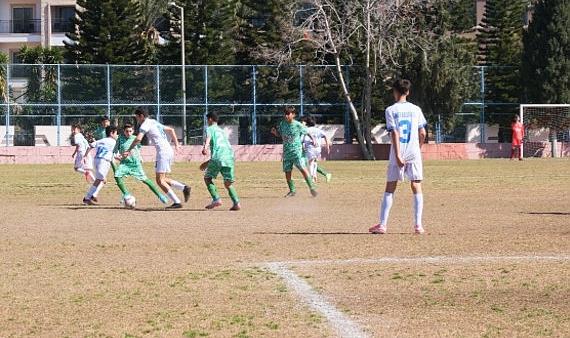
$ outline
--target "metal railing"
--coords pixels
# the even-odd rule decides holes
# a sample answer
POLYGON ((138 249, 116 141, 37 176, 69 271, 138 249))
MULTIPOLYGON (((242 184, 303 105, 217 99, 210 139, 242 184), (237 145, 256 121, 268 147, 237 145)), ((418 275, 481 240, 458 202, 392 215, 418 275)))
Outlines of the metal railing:
POLYGON ((41 31, 41 20, 37 19, 28 19, 24 20, 0 20, 0 34, 12 33, 39 34, 41 31))

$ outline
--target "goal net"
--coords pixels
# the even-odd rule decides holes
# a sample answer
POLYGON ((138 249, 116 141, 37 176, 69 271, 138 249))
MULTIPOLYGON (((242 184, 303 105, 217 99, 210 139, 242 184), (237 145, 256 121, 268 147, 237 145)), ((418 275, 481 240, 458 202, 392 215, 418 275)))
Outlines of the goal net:
POLYGON ((523 123, 525 127, 525 135, 523 145, 523 157, 566 157, 570 156, 570 104, 520 104, 520 119, 523 123))

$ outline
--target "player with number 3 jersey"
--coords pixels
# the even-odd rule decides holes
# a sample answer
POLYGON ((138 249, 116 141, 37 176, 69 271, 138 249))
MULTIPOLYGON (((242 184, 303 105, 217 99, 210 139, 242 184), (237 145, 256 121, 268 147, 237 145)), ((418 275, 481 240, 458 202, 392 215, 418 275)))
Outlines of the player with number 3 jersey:
POLYGON ((387 132, 391 133, 392 143, 389 159, 389 166, 387 176, 388 181, 404 181, 404 173, 410 181, 423 179, 421 153, 420 149, 419 136, 420 130, 424 130, 426 123, 425 118, 420 108, 404 99, 404 101, 398 101, 385 110, 387 132))
POLYGON ((387 108, 385 112, 387 129, 391 137, 391 144, 386 186, 380 207, 379 223, 369 229, 370 233, 386 234, 388 217, 393 203, 394 194, 399 180, 403 181, 405 176, 411 181, 411 188, 414 198, 414 205, 415 233, 424 234, 424 229, 422 225, 423 195, 421 184, 423 177, 423 172, 421 154, 421 147, 426 137, 426 120, 420 108, 406 100, 412 85, 409 80, 401 79, 394 82, 392 90, 396 102, 387 108))

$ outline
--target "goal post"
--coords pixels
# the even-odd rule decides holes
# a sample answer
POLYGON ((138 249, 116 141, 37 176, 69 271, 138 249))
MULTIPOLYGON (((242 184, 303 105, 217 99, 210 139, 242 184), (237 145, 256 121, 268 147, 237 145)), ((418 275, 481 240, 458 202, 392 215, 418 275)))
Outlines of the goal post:
POLYGON ((570 156, 570 104, 521 104, 519 113, 520 115, 520 121, 524 124, 525 130, 525 134, 522 152, 524 157, 563 157, 570 156))

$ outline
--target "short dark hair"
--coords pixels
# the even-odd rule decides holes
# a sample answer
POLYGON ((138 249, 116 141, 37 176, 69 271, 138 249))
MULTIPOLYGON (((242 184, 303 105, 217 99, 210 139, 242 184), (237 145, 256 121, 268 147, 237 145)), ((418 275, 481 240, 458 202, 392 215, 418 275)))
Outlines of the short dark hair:
POLYGON ((101 122, 110 120, 108 116, 105 116, 101 117, 101 121, 100 119, 101 122))
POLYGON ((410 91, 411 87, 411 83, 409 80, 405 79, 398 79, 393 83, 392 88, 395 90, 400 94, 402 95, 406 95, 406 93, 410 91))
POLYGON ((123 130, 125 130, 129 128, 134 128, 134 126, 132 124, 128 123, 127 123, 123 125, 123 130))
POLYGON ((285 109, 285 114, 287 114, 291 113, 295 114, 295 107, 291 106, 287 106, 285 109))
POLYGON ((147 117, 149 116, 148 109, 145 107, 140 106, 135 109, 135 115, 141 115, 145 117, 147 117))
POLYGON ((106 136, 109 137, 113 132, 117 132, 117 127, 115 126, 109 126, 105 128, 106 136))
POLYGON ((306 122, 307 126, 311 127, 316 125, 316 118, 313 116, 308 116, 310 117, 306 117, 306 122))
POLYGON ((218 115, 214 112, 208 112, 208 114, 206 114, 206 118, 210 119, 215 122, 217 123, 218 121, 218 115))

